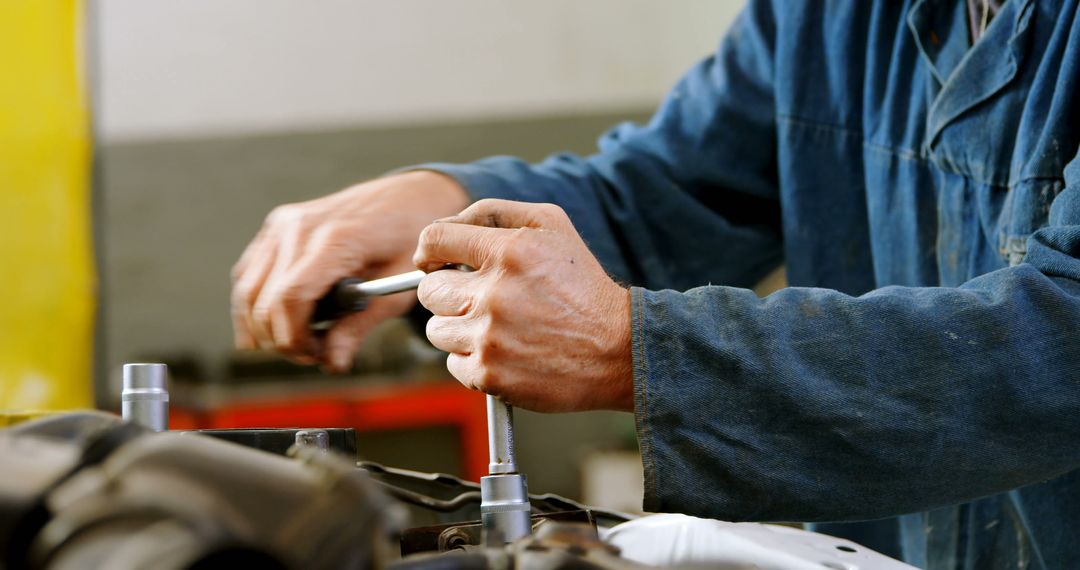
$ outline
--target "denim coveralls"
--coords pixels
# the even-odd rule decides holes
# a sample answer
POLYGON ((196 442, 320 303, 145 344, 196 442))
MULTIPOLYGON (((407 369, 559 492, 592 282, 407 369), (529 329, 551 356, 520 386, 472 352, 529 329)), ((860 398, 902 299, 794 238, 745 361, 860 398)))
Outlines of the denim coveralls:
POLYGON ((554 155, 536 166, 505 156, 465 165, 425 165, 457 178, 475 198, 493 197, 561 204, 607 270, 632 288, 635 411, 646 479, 645 508, 733 520, 856 521, 920 512, 870 524, 822 525, 914 564, 934 568, 1080 568, 1080 123, 1080 19, 1076 0, 1009 0, 974 47, 970 44, 963 0, 797 2, 751 0, 715 54, 695 67, 674 87, 648 126, 620 125, 602 137, 594 156, 554 155), (792 287, 760 300, 746 288, 783 262, 792 287))

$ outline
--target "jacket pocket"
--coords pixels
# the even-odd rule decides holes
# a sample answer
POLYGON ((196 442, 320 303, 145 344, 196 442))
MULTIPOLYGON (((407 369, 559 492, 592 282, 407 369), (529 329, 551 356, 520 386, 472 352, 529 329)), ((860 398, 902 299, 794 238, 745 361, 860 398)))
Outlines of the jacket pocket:
POLYGON ((1001 212, 998 218, 998 248, 1003 260, 1011 267, 1021 263, 1027 251, 1027 240, 1037 230, 1047 225, 1051 204, 1065 186, 1063 178, 1035 178, 1020 181, 1007 192, 1001 212))

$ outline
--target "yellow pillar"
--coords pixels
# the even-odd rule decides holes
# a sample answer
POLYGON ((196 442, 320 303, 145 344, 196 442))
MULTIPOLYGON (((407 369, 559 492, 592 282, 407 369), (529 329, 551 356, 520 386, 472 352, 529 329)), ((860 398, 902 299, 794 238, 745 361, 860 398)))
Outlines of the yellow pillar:
POLYGON ((0 0, 0 409, 64 409, 92 406, 92 353, 95 286, 90 223, 90 132, 84 57, 82 0, 0 0))

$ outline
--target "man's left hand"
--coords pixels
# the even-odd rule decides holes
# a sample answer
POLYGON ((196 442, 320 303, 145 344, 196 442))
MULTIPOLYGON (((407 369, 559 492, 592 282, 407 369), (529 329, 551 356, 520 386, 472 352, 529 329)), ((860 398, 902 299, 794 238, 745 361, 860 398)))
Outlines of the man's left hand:
POLYGON ((434 314, 427 326, 427 337, 436 347, 449 353, 447 366, 451 374, 467 387, 492 394, 514 405, 538 411, 559 412, 598 409, 633 410, 633 388, 630 340, 630 292, 613 281, 588 249, 563 210, 557 206, 487 199, 477 202, 458 215, 436 221, 422 232, 414 261, 417 267, 429 272, 418 288, 419 301, 434 314), (476 271, 437 270, 449 265, 468 265, 476 271))

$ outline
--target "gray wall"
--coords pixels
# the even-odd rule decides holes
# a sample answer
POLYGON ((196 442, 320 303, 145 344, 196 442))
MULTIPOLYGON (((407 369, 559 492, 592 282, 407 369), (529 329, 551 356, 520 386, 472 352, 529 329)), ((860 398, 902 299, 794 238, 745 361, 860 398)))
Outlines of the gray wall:
POLYGON ((719 39, 745 1, 565 0, 522 1, 480 0, 321 0, 313 3, 290 0, 96 0, 97 17, 91 30, 99 40, 99 131, 107 141, 283 131, 351 125, 364 127, 571 113, 608 112, 654 105, 684 71, 716 48, 719 39))
MULTIPOLYGON (((165 354, 192 354, 205 364, 210 376, 219 376, 232 347, 229 314, 229 269, 270 209, 279 204, 317 197, 403 165, 429 161, 466 161, 497 153, 509 153, 536 160, 553 151, 590 152, 599 133, 622 118, 644 119, 644 111, 630 115, 598 115, 443 126, 287 134, 264 136, 106 145, 100 149, 102 185, 101 243, 106 384, 116 379, 122 362, 165 354)), ((523 413, 519 415, 523 461, 535 490, 577 494, 576 458, 589 447, 624 444, 633 435, 630 415, 597 413, 551 416, 523 413)), ((439 467, 410 461, 425 456, 421 443, 431 438, 415 438, 417 447, 371 442, 373 458, 402 466, 434 469, 439 467)))

